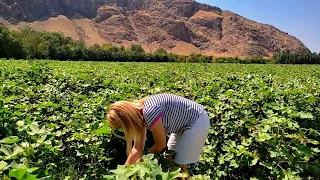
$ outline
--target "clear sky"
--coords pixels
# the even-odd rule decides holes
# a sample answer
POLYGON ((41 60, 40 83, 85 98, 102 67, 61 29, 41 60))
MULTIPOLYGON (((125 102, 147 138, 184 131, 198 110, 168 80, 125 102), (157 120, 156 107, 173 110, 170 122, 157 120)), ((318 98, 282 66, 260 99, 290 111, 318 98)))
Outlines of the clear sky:
POLYGON ((300 40, 313 52, 320 52, 320 0, 196 0, 196 1, 207 4, 220 7, 223 10, 229 10, 240 15, 252 20, 262 23, 266 24, 270 24, 278 28, 283 31, 288 33, 296 37, 300 40))

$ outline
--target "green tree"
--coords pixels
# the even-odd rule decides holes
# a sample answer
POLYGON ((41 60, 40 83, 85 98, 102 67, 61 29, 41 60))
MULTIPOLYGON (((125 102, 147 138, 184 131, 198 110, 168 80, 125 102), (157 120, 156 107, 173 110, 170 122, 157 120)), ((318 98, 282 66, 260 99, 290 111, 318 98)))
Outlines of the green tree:
POLYGON ((155 54, 168 54, 166 50, 162 48, 158 48, 154 53, 155 54))
POLYGON ((120 51, 118 50, 120 49, 116 46, 109 44, 104 44, 104 46, 103 44, 101 48, 105 51, 116 52, 120 51))
POLYGON ((126 50, 124 45, 122 45, 119 47, 119 51, 124 52, 126 50))
POLYGON ((17 33, 17 37, 23 45, 23 47, 27 54, 28 58, 38 58, 36 59, 48 58, 49 54, 49 46, 50 46, 49 42, 45 40, 45 38, 44 33, 41 33, 34 30, 29 27, 24 27, 20 29, 20 33, 17 33))
POLYGON ((145 53, 145 52, 141 45, 136 44, 132 44, 130 50, 136 52, 141 53, 145 53))
POLYGON ((0 57, 5 58, 18 58, 16 59, 24 58, 25 54, 22 46, 19 40, 12 36, 12 33, 6 27, 2 26, 0 26, 0 57))

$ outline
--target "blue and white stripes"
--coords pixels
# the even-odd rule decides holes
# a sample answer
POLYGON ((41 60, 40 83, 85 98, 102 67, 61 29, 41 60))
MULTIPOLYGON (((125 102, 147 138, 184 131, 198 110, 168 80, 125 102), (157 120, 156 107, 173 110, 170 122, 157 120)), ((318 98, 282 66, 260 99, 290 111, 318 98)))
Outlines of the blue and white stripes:
POLYGON ((157 122, 161 117, 165 129, 167 134, 175 133, 179 133, 184 130, 191 128, 194 123, 204 111, 203 106, 195 102, 180 96, 175 95, 171 94, 156 94, 158 95, 153 95, 147 98, 144 103, 143 111, 143 115, 145 119, 148 128, 151 128, 155 122, 157 122))

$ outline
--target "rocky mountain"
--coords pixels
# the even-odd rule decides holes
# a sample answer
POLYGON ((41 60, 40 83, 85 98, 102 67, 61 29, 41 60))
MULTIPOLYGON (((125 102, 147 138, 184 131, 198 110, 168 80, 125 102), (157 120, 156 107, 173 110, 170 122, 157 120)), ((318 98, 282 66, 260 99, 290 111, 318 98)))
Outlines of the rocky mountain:
POLYGON ((217 7, 199 3, 192 0, 0 0, 0 12, 1 22, 12 29, 17 29, 22 26, 28 25, 37 30, 55 31, 59 31, 75 39, 81 39, 90 44, 101 44, 105 43, 120 44, 127 46, 133 43, 141 44, 147 51, 153 51, 160 47, 177 54, 203 53, 208 55, 223 56, 270 56, 274 53, 281 50, 287 50, 295 52, 299 52, 308 51, 308 48, 298 39, 272 26, 252 21, 230 11, 224 11, 217 7))

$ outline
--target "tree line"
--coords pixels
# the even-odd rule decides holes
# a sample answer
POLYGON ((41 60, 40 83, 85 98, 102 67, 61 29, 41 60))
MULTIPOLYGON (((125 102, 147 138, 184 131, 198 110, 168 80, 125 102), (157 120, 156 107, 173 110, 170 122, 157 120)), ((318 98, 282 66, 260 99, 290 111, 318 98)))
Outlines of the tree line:
POLYGON ((313 53, 309 52, 301 53, 294 53, 286 51, 283 51, 274 55, 273 54, 272 60, 277 63, 282 64, 320 64, 320 53, 313 53))
POLYGON ((0 26, 0 58, 27 59, 50 59, 66 61, 68 60, 81 61, 106 61, 129 62, 167 62, 214 63, 258 63, 262 64, 267 63, 281 63, 304 64, 320 64, 320 54, 312 53, 300 54, 296 54, 288 52, 281 52, 273 56, 272 59, 266 59, 262 57, 255 57, 243 59, 236 57, 216 57, 197 54, 192 54, 188 56, 185 56, 169 53, 164 49, 160 48, 152 53, 146 53, 140 45, 132 44, 130 48, 126 48, 123 46, 115 46, 110 44, 86 46, 84 42, 80 40, 78 41, 74 40, 69 37, 65 37, 63 34, 55 32, 44 32, 36 31, 29 27, 24 27, 17 31, 10 31, 6 26, 0 26))

